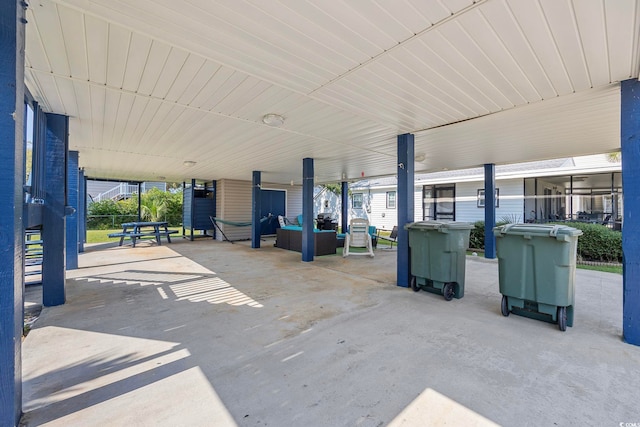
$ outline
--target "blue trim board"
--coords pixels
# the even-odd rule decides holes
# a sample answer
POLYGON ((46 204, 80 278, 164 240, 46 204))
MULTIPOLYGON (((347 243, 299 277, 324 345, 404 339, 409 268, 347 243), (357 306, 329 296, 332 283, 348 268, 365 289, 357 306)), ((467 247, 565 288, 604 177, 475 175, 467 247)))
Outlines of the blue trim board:
POLYGON ((341 184, 341 229, 342 233, 345 233, 348 227, 349 221, 349 197, 348 193, 349 187, 348 182, 344 181, 341 184))
POLYGON ((640 83, 637 79, 621 81, 621 138, 622 180, 624 200, 624 211, 622 239, 624 257, 623 262, 623 338, 628 343, 640 346, 640 238, 640 220, 638 220, 640 212, 640 83))
POLYGON ((253 171, 252 176, 252 214, 251 237, 251 248, 260 248, 261 224, 260 220, 261 208, 261 171, 253 171))
POLYGON ((496 259, 496 240, 493 231, 496 223, 495 192, 496 187, 495 180, 495 164, 484 164, 484 184, 485 204, 484 208, 485 220, 484 240, 485 246, 485 258, 492 259, 496 259))
POLYGON ((79 156, 77 151, 68 151, 67 174, 67 205, 70 209, 67 211, 66 222, 66 268, 70 270, 78 268, 78 248, 79 234, 78 230, 79 218, 79 173, 78 166, 79 156))
POLYGON ((398 234, 397 241, 397 285, 403 287, 409 287, 411 273, 408 233, 404 226, 409 223, 414 221, 415 216, 414 209, 414 134, 402 134, 397 137, 398 160, 397 171, 398 192, 397 195, 398 234))
POLYGON ((16 0, 0 0, 0 95, 0 156, 4 165, 0 169, 0 218, 2 218, 0 237, 0 425, 17 425, 21 414, 22 387, 21 340, 23 321, 23 287, 24 279, 23 252, 24 229, 23 218, 24 148, 24 33, 24 25, 20 23, 25 13, 16 0))
POLYGON ((302 206, 303 223, 302 240, 302 262, 309 262, 314 260, 314 238, 313 231, 314 227, 313 212, 314 170, 314 162, 312 158, 303 158, 303 165, 302 206))
POLYGON ((43 215, 42 238, 43 242, 42 289, 44 306, 53 306, 65 304, 65 264, 66 258, 65 243, 66 239, 65 226, 66 184, 66 170, 68 147, 68 116, 46 113, 45 166, 45 199, 43 215))

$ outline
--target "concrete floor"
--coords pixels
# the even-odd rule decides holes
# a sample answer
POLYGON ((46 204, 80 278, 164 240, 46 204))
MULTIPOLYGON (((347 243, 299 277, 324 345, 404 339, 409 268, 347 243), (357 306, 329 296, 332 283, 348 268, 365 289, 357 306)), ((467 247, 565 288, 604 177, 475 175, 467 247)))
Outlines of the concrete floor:
POLYGON ((395 251, 378 249, 375 258, 327 256, 310 263, 301 262, 300 254, 278 249, 265 241, 261 250, 253 250, 246 244, 174 239, 173 245, 92 249, 80 256, 80 269, 67 272, 67 304, 44 309, 23 344, 23 426, 335 426, 484 425, 611 425, 640 422, 640 348, 621 342, 622 280, 620 275, 581 270, 576 275, 576 308, 574 326, 563 333, 554 325, 514 315, 501 316, 496 263, 468 256, 465 298, 447 302, 440 296, 425 292, 416 292, 395 286, 395 251))

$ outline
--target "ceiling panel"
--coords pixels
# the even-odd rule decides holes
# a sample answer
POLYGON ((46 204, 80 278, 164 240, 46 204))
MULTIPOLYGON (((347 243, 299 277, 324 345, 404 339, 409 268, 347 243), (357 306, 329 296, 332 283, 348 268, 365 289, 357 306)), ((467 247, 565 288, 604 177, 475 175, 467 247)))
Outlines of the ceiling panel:
POLYGON ((314 157, 319 179, 387 175, 396 173, 396 134, 415 132, 417 153, 424 153, 427 159, 416 170, 438 170, 609 151, 619 147, 619 80, 639 76, 639 0, 400 0, 396 1, 226 0, 138 0, 40 0, 27 11, 26 84, 47 111, 71 115, 70 148, 80 150, 80 163, 89 177, 133 179, 191 179, 249 179, 252 170, 261 170, 275 182, 299 181, 302 158, 314 157), (279 130, 261 122, 266 113, 280 113, 286 120, 279 130), (185 168, 183 160, 197 160, 194 168, 185 168))

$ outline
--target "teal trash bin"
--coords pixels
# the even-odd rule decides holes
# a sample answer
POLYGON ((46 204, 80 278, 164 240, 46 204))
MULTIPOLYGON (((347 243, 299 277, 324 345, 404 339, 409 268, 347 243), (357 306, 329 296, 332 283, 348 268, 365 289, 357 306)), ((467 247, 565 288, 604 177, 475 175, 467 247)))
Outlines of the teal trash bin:
POLYGON ((474 227, 470 224, 462 222, 422 221, 405 225, 408 235, 410 251, 411 269, 411 287, 416 292, 422 289, 431 292, 442 294, 448 302, 454 297, 462 298, 464 294, 466 251, 469 243, 470 230, 474 227))
POLYGON ((560 225, 530 224, 507 224, 493 229, 496 240, 496 246, 499 264, 499 287, 502 298, 501 313, 507 317, 511 312, 533 318, 557 323, 561 331, 565 331, 567 326, 573 326, 577 241, 582 231, 571 227, 560 225))

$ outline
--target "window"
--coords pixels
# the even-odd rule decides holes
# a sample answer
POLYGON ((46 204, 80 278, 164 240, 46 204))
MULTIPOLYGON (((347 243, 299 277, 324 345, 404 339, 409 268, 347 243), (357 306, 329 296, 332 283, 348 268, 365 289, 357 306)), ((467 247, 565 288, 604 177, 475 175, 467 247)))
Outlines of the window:
POLYGON ((352 208, 355 209, 362 209, 363 207, 363 193, 353 193, 352 198, 352 208))
POLYGON ((389 191, 391 192, 386 192, 386 208, 389 209, 395 209, 396 207, 396 191, 389 191))
MULTIPOLYGON (((477 192, 477 207, 480 208, 484 208, 485 206, 485 190, 483 189, 478 189, 477 192)), ((495 190, 495 208, 499 207, 499 190, 497 187, 495 190)))

